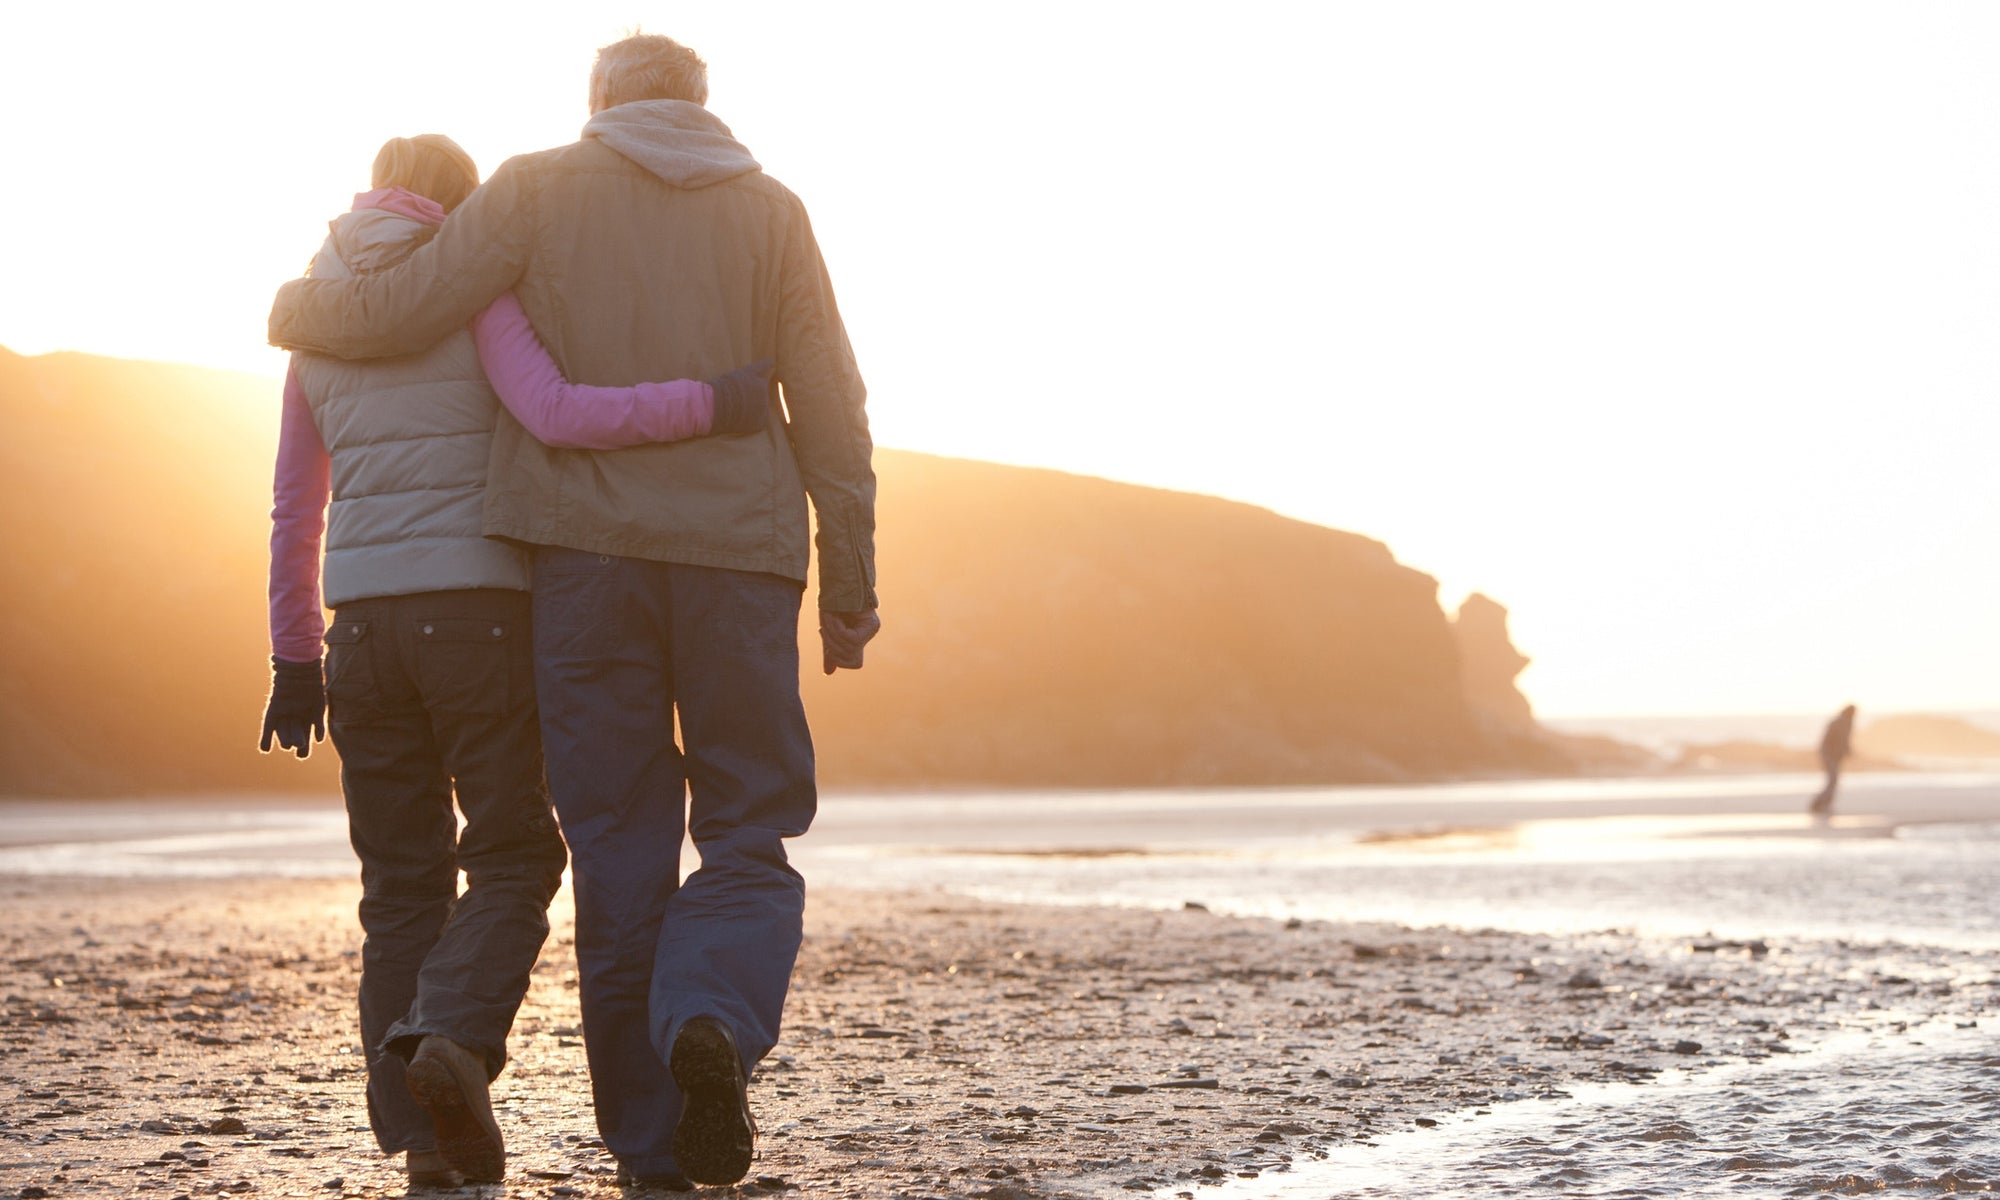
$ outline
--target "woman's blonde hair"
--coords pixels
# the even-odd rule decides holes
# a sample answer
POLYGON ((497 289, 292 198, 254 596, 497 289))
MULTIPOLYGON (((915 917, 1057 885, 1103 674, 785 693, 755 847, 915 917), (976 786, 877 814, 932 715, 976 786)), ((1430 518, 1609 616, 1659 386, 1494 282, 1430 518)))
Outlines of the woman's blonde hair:
POLYGON ((435 200, 448 212, 454 210, 479 184, 478 170, 473 160, 453 139, 437 134, 424 134, 410 138, 392 138, 382 146, 373 165, 372 184, 374 188, 400 187, 435 200))

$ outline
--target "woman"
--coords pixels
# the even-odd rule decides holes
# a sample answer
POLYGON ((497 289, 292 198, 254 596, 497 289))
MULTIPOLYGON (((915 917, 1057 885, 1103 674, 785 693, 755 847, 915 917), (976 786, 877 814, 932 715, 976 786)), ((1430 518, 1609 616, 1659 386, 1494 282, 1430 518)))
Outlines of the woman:
MULTIPOLYGON (((768 363, 714 379, 599 389, 567 384, 510 294, 461 331, 420 355, 364 363, 295 354, 286 381, 274 493, 270 597, 274 681, 260 742, 308 755, 311 741, 331 731, 365 890, 359 913, 365 936, 360 1002, 370 1124, 384 1153, 404 1152, 412 1185, 445 1186, 504 1177, 504 1145, 486 1091, 505 1063, 505 1040, 548 929, 546 914, 567 859, 545 789, 531 673, 527 560, 517 548, 481 537, 481 507, 493 428, 502 400, 529 431, 552 445, 597 449, 762 429, 770 404, 768 363), (335 619, 324 627, 321 588, 335 619)), ((373 187, 334 223, 310 273, 337 277, 386 269, 412 254, 479 183, 473 160, 448 137, 427 135, 387 142, 374 162, 373 187)))

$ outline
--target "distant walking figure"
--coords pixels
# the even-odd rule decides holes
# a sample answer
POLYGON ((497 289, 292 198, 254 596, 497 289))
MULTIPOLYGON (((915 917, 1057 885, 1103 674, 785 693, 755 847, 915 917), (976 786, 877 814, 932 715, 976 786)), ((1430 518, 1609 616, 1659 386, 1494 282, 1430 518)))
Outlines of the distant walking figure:
POLYGON ((1809 806, 1809 812, 1818 816, 1830 815, 1843 762, 1850 754, 1856 707, 1850 704, 1842 709, 1828 724, 1823 734, 1819 749, 1820 758, 1827 776, 1825 785, 1809 806))

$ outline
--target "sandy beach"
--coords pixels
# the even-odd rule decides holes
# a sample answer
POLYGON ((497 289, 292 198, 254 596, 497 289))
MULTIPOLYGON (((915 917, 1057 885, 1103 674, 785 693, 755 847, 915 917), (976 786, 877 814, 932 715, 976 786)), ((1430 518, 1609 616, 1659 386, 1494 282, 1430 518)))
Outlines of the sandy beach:
MULTIPOLYGON (((761 1147, 744 1195, 1062 1197, 1135 1193, 1253 1195, 1332 1153, 1523 1100, 1796 1054, 1840 1031, 1917 1021, 1990 1022, 2000 993, 1989 955, 1935 951, 1917 975, 1881 946, 1649 939, 1613 932, 1576 936, 1231 918, 1193 907, 1175 912, 1003 905, 934 892, 896 894, 815 888, 782 1044, 751 1084, 761 1147)), ((357 884, 338 880, 128 880, 13 877, 2 882, 8 914, 0 1096, 0 1191, 12 1196, 201 1195, 362 1196, 402 1192, 398 1163, 378 1155, 367 1131, 351 1003, 358 970, 357 884)), ((578 1024, 569 898, 564 895, 495 1096, 512 1157, 506 1196, 613 1195, 613 1163, 595 1136, 578 1024)))

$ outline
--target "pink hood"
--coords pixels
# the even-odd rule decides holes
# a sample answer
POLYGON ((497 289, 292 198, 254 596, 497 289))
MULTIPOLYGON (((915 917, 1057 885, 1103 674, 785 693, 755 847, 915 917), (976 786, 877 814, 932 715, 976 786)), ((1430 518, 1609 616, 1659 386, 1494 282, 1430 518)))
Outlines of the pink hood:
POLYGON ((434 227, 442 224, 447 214, 440 204, 429 198, 399 187, 389 187, 360 193, 355 196, 351 211, 380 210, 421 222, 434 227))

